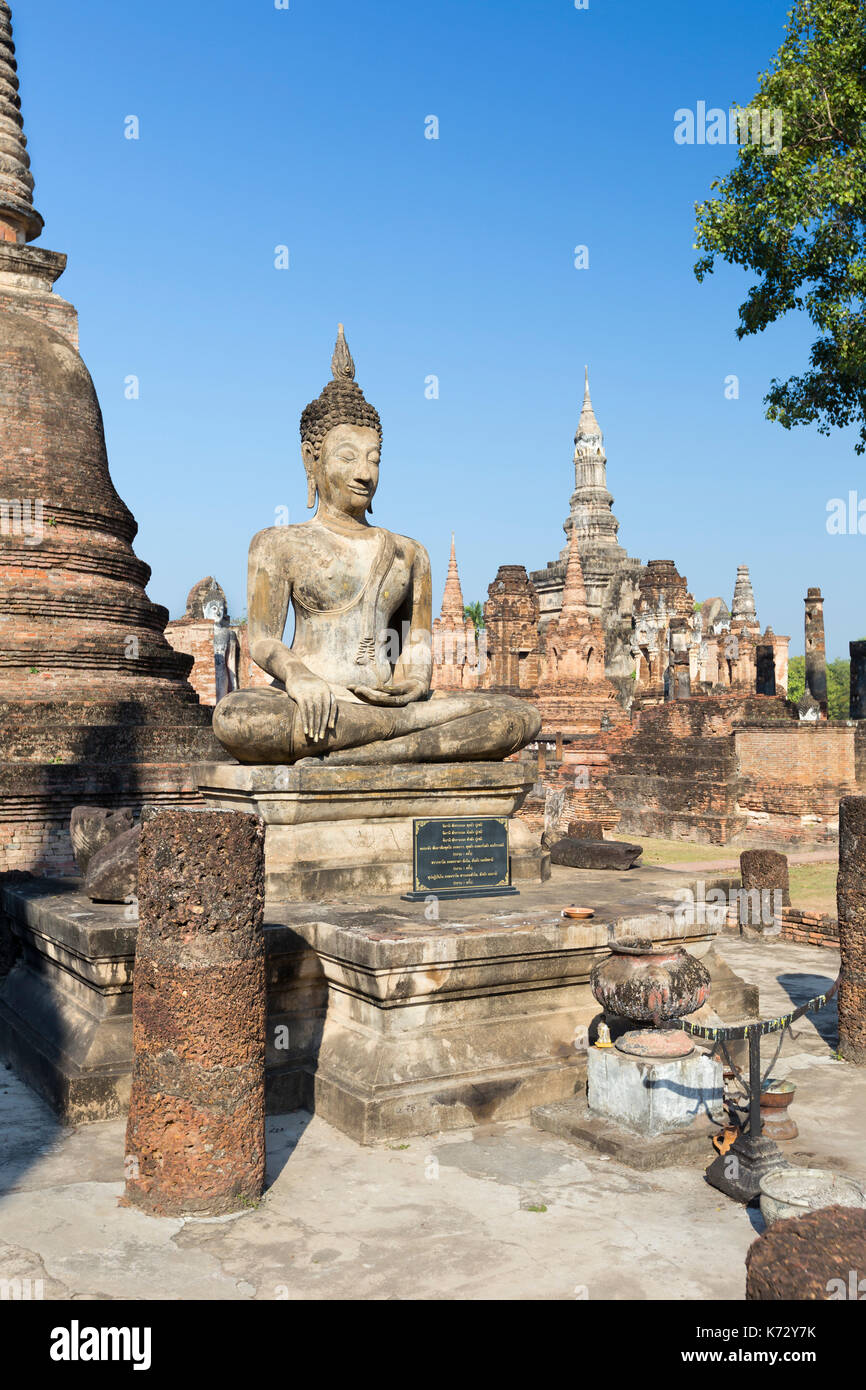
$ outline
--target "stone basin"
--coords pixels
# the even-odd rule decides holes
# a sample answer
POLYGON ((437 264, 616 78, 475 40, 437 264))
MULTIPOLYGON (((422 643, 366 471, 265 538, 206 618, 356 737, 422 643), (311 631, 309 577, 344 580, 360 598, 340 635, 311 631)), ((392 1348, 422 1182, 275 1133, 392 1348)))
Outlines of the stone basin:
POLYGON ((788 1167, 775 1169, 764 1176, 760 1183, 760 1209, 768 1226, 780 1219, 803 1216, 810 1211, 825 1207, 838 1206, 866 1209, 866 1190, 861 1182, 830 1170, 814 1169, 802 1169, 788 1167))

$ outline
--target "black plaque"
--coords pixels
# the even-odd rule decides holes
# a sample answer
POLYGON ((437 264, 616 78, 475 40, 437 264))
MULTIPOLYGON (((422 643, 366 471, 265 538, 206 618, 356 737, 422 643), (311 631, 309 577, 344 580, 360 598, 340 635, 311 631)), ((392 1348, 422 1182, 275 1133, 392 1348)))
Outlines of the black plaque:
POLYGON ((406 901, 423 901, 432 896, 442 899, 500 896, 518 893, 510 881, 508 817, 464 817, 455 818, 416 819, 413 823, 413 891, 403 896, 406 901))

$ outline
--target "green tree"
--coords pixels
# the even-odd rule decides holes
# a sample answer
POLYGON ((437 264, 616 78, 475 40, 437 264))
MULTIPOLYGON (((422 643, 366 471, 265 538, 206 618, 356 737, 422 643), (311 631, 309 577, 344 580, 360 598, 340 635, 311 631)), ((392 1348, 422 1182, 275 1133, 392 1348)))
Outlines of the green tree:
POLYGON ((788 676, 787 699, 797 704, 802 698, 805 692, 805 656, 797 656, 790 659, 788 669, 788 676))
POLYGON ((818 332, 811 349, 808 369, 784 381, 773 379, 765 399, 767 417, 786 427, 817 422, 820 434, 853 423, 861 428, 856 453, 866 450, 866 107, 866 0, 798 0, 788 15, 787 35, 769 70, 759 76, 760 87, 751 107, 774 113, 773 143, 754 143, 741 145, 733 172, 711 184, 719 195, 697 205, 696 249, 706 253, 694 267, 699 282, 712 271, 717 257, 755 273, 758 278, 739 310, 738 338, 761 331, 791 311, 805 310, 818 332))
POLYGON ((464 617, 474 623, 477 632, 479 632, 485 627, 484 618, 483 605, 479 600, 465 605, 464 610, 464 617))
POLYGON ((830 719, 848 719, 850 710, 850 659, 838 659, 827 664, 828 710, 830 719))
MULTIPOLYGON (((828 716, 832 719, 847 719, 849 715, 850 687, 850 661, 846 659, 838 659, 827 664, 828 716)), ((805 656, 796 656, 789 661, 787 698, 796 703, 803 697, 805 690, 805 656)))

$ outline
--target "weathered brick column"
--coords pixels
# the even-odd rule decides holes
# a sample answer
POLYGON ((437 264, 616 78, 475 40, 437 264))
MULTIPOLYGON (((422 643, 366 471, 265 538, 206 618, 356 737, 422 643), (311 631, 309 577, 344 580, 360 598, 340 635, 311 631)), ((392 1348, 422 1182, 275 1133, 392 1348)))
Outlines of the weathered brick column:
POLYGON ((808 590, 805 602, 805 689, 821 707, 822 714, 826 717, 828 704, 823 599, 820 588, 813 587, 808 590))
POLYGON ((866 796, 849 796, 840 801, 840 852, 837 897, 841 960, 841 979, 838 1002, 840 1051, 847 1061, 866 1065, 866 796))
POLYGON ((134 1070, 127 1133, 125 1202, 157 1215, 214 1215, 236 1211, 258 1200, 263 1188, 265 1164, 264 1083, 266 994, 263 925, 264 885, 264 838, 261 823, 254 816, 233 812, 165 811, 142 826, 139 879, 139 935, 135 960, 133 1006, 134 1070))

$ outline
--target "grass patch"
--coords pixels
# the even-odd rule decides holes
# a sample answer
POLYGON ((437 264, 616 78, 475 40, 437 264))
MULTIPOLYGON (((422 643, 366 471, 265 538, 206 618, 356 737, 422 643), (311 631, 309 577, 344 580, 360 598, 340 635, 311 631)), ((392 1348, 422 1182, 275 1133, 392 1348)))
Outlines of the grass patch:
POLYGON ((836 900, 836 886, 838 866, 835 862, 795 865, 789 866, 789 874, 792 906, 796 908, 816 910, 835 917, 837 909, 836 900))
POLYGON ((632 838, 643 845, 644 851, 641 863, 650 866, 668 866, 693 862, 730 861, 732 866, 739 867, 739 850, 732 850, 724 846, 710 845, 660 839, 623 836, 622 840, 632 838))

